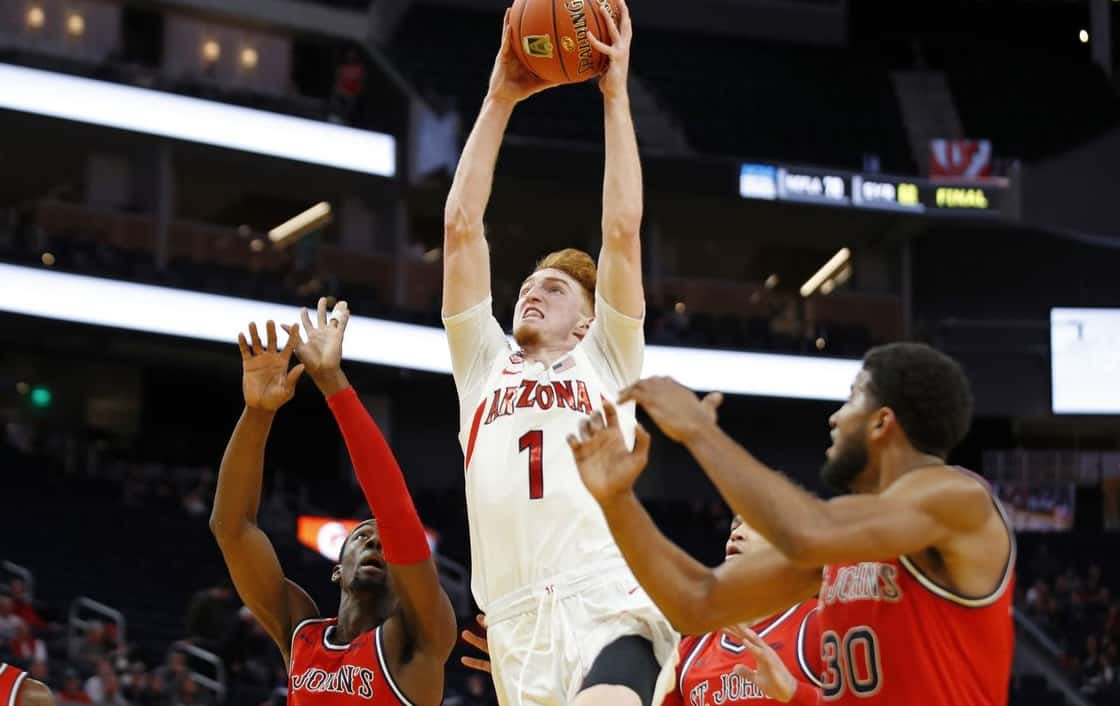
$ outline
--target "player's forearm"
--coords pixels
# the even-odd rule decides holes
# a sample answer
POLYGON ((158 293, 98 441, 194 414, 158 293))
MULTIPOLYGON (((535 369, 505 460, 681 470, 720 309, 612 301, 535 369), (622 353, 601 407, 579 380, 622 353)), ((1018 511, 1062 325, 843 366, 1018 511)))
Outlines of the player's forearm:
POLYGON ((703 632, 697 620, 698 608, 702 609, 702 596, 706 595, 712 572, 665 537, 633 493, 629 494, 603 507, 604 515, 614 538, 632 572, 648 595, 678 631, 687 634, 699 634, 703 632))
POLYGON ((431 556, 425 530, 418 516, 397 460, 380 430, 363 405, 352 386, 327 399, 343 436, 362 491, 376 519, 386 561, 393 564, 411 565, 426 560, 431 556))
POLYGON ((643 188, 642 171, 637 141, 628 96, 624 93, 606 98, 604 102, 605 136, 605 164, 602 217, 604 245, 608 245, 608 239, 621 239, 626 240, 638 238, 643 212, 643 188))
POLYGON ((826 514, 825 503, 759 461, 712 423, 686 442, 688 449, 707 474, 731 508, 750 526, 761 534, 790 559, 798 562, 804 558, 807 550, 805 539, 826 514))
POLYGON ((220 467, 214 504, 210 520, 210 526, 215 535, 220 537, 225 533, 237 533, 247 524, 255 525, 261 494, 265 448, 275 413, 246 407, 241 416, 224 453, 220 467))
POLYGON ((477 120, 466 142, 459 161, 445 207, 445 239, 449 240, 448 245, 453 246, 456 239, 482 237, 483 218, 491 194, 496 164, 506 129, 514 107, 513 103, 488 97, 484 102, 477 120))

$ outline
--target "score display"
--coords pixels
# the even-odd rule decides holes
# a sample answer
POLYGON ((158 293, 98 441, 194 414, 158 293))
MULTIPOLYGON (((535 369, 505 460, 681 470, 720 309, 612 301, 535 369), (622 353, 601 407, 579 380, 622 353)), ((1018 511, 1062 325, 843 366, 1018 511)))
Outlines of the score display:
POLYGON ((992 179, 981 182, 951 182, 881 175, 869 175, 832 170, 761 164, 742 164, 740 174, 740 195, 745 198, 876 210, 944 215, 962 215, 1001 216, 1007 199, 1008 181, 1001 179, 992 179))

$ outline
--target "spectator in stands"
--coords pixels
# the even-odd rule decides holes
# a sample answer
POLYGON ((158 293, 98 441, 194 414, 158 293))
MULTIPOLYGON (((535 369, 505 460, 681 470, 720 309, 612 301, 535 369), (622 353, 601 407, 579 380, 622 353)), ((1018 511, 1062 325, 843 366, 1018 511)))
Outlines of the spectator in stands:
POLYGON ((353 119, 356 105, 364 91, 366 70, 357 51, 350 48, 346 53, 344 61, 337 66, 335 82, 329 108, 329 121, 336 123, 350 124, 353 119))
POLYGON ((172 702, 172 706, 203 706, 210 703, 195 680, 188 677, 181 680, 176 691, 172 702))
POLYGON ((92 702, 97 703, 101 703, 106 693, 106 684, 110 677, 115 679, 116 675, 112 665, 108 659, 102 657, 96 660, 94 670, 94 674, 84 683, 84 690, 92 702))
MULTIPOLYGON (((108 654, 105 638, 105 628, 103 624, 97 621, 92 621, 87 626, 83 635, 75 638, 77 644, 71 645, 71 655, 78 667, 84 671, 94 670, 100 672, 100 665, 103 660, 108 665, 106 658, 108 654)), ((96 702, 97 697, 91 695, 96 702)))
POLYGON ((58 695, 60 703, 77 704, 93 704, 92 700, 85 690, 83 689, 79 674, 76 670, 71 668, 66 670, 63 681, 63 686, 58 695))
POLYGON ((24 623, 22 619, 14 613, 14 608, 12 599, 7 596, 0 595, 0 649, 5 649, 8 644, 17 634, 24 623))
POLYGON ((161 683, 164 689, 173 689, 182 680, 188 677, 189 671, 186 656, 181 652, 177 650, 172 650, 168 654, 166 663, 155 671, 155 675, 161 683))
POLYGON ((15 635, 9 642, 8 651, 16 660, 29 664, 39 661, 46 663, 47 659, 47 651, 45 643, 40 639, 34 637, 28 624, 20 620, 15 635))
POLYGON ((46 623, 33 606, 28 597, 25 583, 23 579, 18 577, 13 577, 9 584, 9 592, 13 607, 13 613, 17 615, 34 631, 46 628, 46 623))
POLYGON ((224 658, 232 674, 247 684, 264 687, 271 683, 273 665, 270 658, 274 653, 271 640, 248 608, 243 606, 238 613, 239 621, 231 633, 224 650, 224 658))
POLYGON ((115 672, 111 670, 102 677, 102 684, 103 692, 100 699, 94 701, 99 706, 129 706, 121 691, 121 687, 119 678, 115 672))
POLYGON ((154 679, 142 662, 137 661, 132 663, 127 673, 123 675, 121 680, 123 697, 133 706, 160 706, 164 700, 163 692, 153 689, 154 679))
POLYGON ((237 622, 237 612, 239 604, 228 581, 197 592, 188 605, 186 617, 186 632, 188 639, 196 642, 205 649, 216 651, 220 643, 227 638, 237 622))

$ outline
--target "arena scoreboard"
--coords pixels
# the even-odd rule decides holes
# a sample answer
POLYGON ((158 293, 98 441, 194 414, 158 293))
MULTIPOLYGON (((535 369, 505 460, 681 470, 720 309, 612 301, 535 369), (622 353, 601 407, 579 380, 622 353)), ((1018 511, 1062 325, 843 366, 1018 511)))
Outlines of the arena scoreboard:
POLYGON ((1007 216, 1009 182, 1005 179, 987 179, 980 181, 951 181, 855 173, 811 167, 799 167, 754 163, 741 165, 739 191, 742 198, 812 204, 829 206, 935 215, 998 217, 1007 216))

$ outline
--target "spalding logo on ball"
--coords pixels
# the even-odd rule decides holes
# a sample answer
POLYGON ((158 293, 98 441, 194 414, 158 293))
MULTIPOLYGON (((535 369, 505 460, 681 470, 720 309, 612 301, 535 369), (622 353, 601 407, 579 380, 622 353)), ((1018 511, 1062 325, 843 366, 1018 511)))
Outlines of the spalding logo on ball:
POLYGON ((515 52, 526 67, 540 78, 551 83, 577 83, 593 78, 606 69, 608 60, 592 46, 588 37, 589 30, 602 42, 610 44, 610 30, 595 4, 603 6, 617 22, 619 15, 617 4, 612 0, 516 0, 513 5, 511 19, 515 52))

